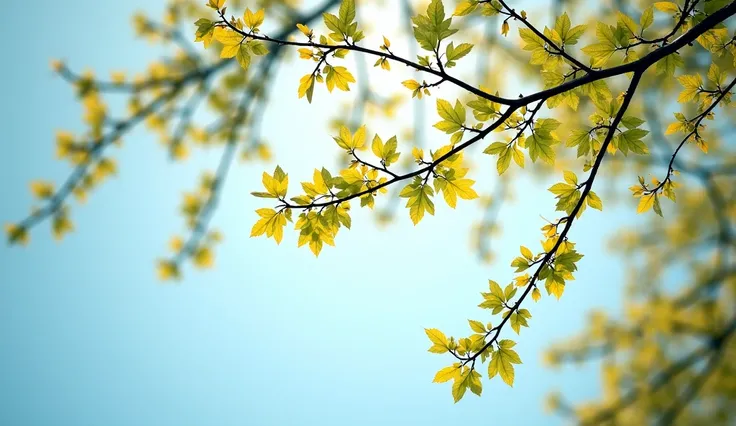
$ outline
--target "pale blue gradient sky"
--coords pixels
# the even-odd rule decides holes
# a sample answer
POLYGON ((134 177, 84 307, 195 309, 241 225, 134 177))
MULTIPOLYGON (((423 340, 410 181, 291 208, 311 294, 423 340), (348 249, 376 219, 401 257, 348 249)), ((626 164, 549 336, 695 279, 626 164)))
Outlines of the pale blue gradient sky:
MULTIPOLYGON (((550 343, 573 333, 586 319, 586 310, 604 305, 615 311, 620 299, 621 264, 606 254, 600 236, 620 210, 586 214, 571 235, 586 257, 560 303, 548 297, 532 308, 531 327, 514 339, 524 364, 518 367, 513 390, 498 379, 484 382, 484 397, 469 396, 453 405, 449 386, 430 383, 435 371, 450 363, 450 358, 429 354, 423 327, 436 327, 451 333, 466 333, 468 318, 488 320, 476 306, 489 277, 504 283, 513 276, 507 266, 521 244, 532 245, 539 241, 540 213, 551 217, 552 197, 541 184, 527 184, 515 203, 502 210, 503 235, 494 243, 501 253, 493 267, 480 265, 468 246, 469 224, 481 215, 477 205, 462 202, 456 212, 443 207, 415 228, 404 213, 390 231, 379 231, 367 215, 356 212, 353 229, 338 236, 337 249, 327 248, 317 260, 306 249, 296 249, 296 234, 288 232, 280 248, 270 240, 247 238, 260 202, 247 194, 258 187, 263 164, 241 166, 231 174, 215 223, 227 236, 217 251, 217 268, 210 272, 188 272, 180 286, 161 285, 154 278, 153 260, 165 252, 167 237, 182 230, 177 211, 181 192, 194 186, 200 169, 216 164, 217 152, 197 153, 197 159, 185 165, 170 165, 154 138, 140 130, 127 137, 118 155, 121 175, 93 193, 87 205, 72 208, 77 231, 60 244, 52 240, 46 223, 34 231, 28 248, 0 248, 0 425, 413 425, 446 425, 463 418, 529 425, 560 423, 560 419, 542 414, 542 396, 555 388, 576 399, 598 394, 596 368, 553 371, 542 367, 539 355, 550 343)), ((109 2, 39 0, 31 3, 11 2, 6 7, 1 39, 18 41, 6 44, 0 80, 4 100, 1 104, 0 222, 20 220, 32 204, 26 183, 39 177, 61 181, 69 170, 53 159, 53 132, 59 128, 80 129, 79 109, 68 86, 49 72, 48 59, 62 56, 77 70, 88 64, 104 74, 112 69, 140 70, 157 53, 143 42, 133 40, 129 17, 134 9, 161 10, 160 4, 145 0, 109 2)), ((295 85, 302 70, 295 66, 278 74, 282 82, 264 122, 278 161, 297 181, 310 175, 313 167, 332 163, 334 152, 318 106, 296 101, 295 85), (297 155, 305 144, 319 144, 318 155, 327 155, 329 161, 297 155), (279 111, 290 111, 288 127, 279 111)), ((491 187, 496 172, 491 167, 475 176, 485 188, 491 187)), ((445 140, 438 134, 428 141, 436 146, 445 140)))

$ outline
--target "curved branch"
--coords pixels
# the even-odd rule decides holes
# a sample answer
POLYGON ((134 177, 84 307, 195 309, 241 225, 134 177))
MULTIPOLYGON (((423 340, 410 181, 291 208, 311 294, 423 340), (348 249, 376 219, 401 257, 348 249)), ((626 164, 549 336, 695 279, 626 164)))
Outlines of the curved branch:
POLYGON ((610 68, 595 71, 584 76, 567 82, 553 88, 547 89, 514 101, 514 105, 525 105, 535 101, 555 96, 589 83, 627 73, 641 71, 648 68, 652 65, 670 54, 675 54, 680 49, 695 41, 700 36, 722 22, 736 14, 736 0, 706 18, 671 43, 656 49, 645 56, 635 61, 610 68))
POLYGON ((730 92, 730 91, 736 84, 736 79, 734 79, 720 94, 716 100, 693 120, 688 120, 688 124, 694 120, 693 130, 691 131, 683 138, 674 151, 667 166, 667 173, 665 179, 663 179, 661 183, 651 190, 650 193, 655 193, 662 189, 667 182, 669 182, 674 171, 674 165, 678 154, 682 148, 692 137, 699 138, 699 130, 703 120, 711 113, 730 92))
POLYGON ((504 326, 509 320, 513 312, 518 310, 523 302, 535 287, 543 268, 552 258, 559 248, 561 244, 565 241, 578 213, 586 201, 586 197, 591 190, 597 174, 607 151, 608 146, 611 142, 617 128, 629 106, 641 78, 643 72, 639 72, 634 74, 621 106, 612 123, 605 139, 597 156, 588 178, 585 182, 580 199, 570 214, 565 220, 565 225, 556 242, 552 249, 547 252, 539 263, 538 267, 529 281, 524 291, 520 297, 511 308, 509 312, 503 319, 500 324, 487 332, 486 337, 495 331, 493 337, 477 352, 473 355, 466 358, 466 361, 473 361, 490 347, 498 338, 504 326))
POLYGON ((557 52, 550 52, 556 54, 567 60, 579 69, 583 70, 588 73, 592 73, 593 71, 590 67, 585 65, 564 50, 564 48, 559 46, 541 32, 525 18, 520 15, 506 4, 504 0, 498 0, 501 5, 507 10, 507 14, 511 17, 522 22, 527 27, 537 36, 543 40, 552 48, 557 52))
POLYGON ((224 17, 220 10, 220 16, 223 20, 218 23, 227 25, 232 31, 236 32, 246 38, 284 45, 298 47, 305 47, 323 49, 329 52, 339 49, 358 52, 381 58, 388 59, 401 63, 416 70, 437 76, 443 81, 448 81, 461 88, 484 99, 490 100, 497 103, 505 105, 511 105, 516 101, 500 97, 487 93, 461 80, 451 76, 442 69, 438 70, 422 65, 389 52, 384 52, 352 44, 342 44, 332 45, 316 43, 311 41, 306 42, 302 42, 287 40, 282 37, 271 37, 244 31, 239 29, 233 25, 224 17))

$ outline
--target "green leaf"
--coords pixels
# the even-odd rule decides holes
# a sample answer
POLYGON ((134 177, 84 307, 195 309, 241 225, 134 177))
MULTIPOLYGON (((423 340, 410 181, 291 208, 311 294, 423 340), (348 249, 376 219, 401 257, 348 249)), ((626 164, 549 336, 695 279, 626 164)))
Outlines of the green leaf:
POLYGON ((446 57, 448 61, 455 61, 465 56, 470 53, 474 46, 468 43, 463 43, 455 47, 453 42, 450 42, 446 48, 446 57))
POLYGON ((451 134, 461 130, 465 123, 466 119, 466 111, 464 106, 457 100, 454 109, 448 101, 441 99, 437 99, 436 103, 437 111, 440 116, 444 120, 435 124, 434 127, 448 134, 451 134))
POLYGON ((343 27, 347 29, 356 17, 356 11, 355 4, 354 0, 343 0, 340 6, 338 14, 339 14, 339 19, 343 27))
POLYGON ((660 60, 656 64, 656 72, 658 75, 663 74, 667 77, 671 77, 674 76, 677 67, 681 67, 684 66, 684 61, 677 53, 673 53, 660 60))
POLYGON ((427 9, 427 15, 429 19, 434 25, 435 28, 440 28, 445 18, 445 12, 443 2, 440 0, 432 0, 429 5, 427 9))
POLYGON ((235 56, 237 61, 244 70, 248 69, 251 59, 248 49, 248 44, 241 44, 238 48, 237 52, 235 56))
POLYGON ((646 30, 647 28, 653 24, 654 18, 653 11, 653 7, 651 6, 644 10, 640 19, 640 24, 642 28, 642 30, 646 30))
POLYGON ((504 144, 504 149, 500 153, 497 162, 497 170, 499 175, 502 175, 508 168, 510 164, 512 156, 512 149, 504 144))
POLYGON ((269 51, 265 44, 257 40, 252 40, 247 43, 247 44, 250 49, 250 50, 254 55, 261 56, 265 55, 269 53, 269 51))
POLYGON ((552 140, 540 137, 536 134, 526 139, 525 143, 528 149, 530 157, 534 163, 538 158, 549 164, 554 164, 556 154, 555 153, 552 147, 552 140))

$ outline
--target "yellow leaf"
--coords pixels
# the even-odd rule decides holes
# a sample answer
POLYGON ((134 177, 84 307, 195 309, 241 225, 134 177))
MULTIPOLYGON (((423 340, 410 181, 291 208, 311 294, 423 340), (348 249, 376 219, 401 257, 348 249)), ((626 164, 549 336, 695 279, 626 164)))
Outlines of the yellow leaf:
POLYGON ((653 193, 648 195, 643 195, 640 199, 637 209, 637 213, 643 213, 651 209, 654 205, 656 195, 657 194, 653 193))
POLYGON ((421 87, 420 83, 414 80, 406 80, 401 83, 405 86, 405 87, 411 90, 416 90, 420 88, 421 87))
POLYGON ((670 2, 664 1, 660 1, 662 2, 656 2, 654 3, 654 7, 658 9, 659 11, 671 13, 678 13, 679 11, 677 4, 670 2))
POLYGON ((472 320, 468 320, 470 326, 473 331, 477 333, 485 333, 486 331, 485 327, 480 321, 472 320))
POLYGON ((668 135, 676 133, 683 130, 684 128, 683 123, 679 122, 674 122, 668 125, 668 126, 665 132, 665 135, 668 135))
POLYGON ((169 243, 169 247, 172 251, 177 252, 178 252, 182 249, 184 244, 183 240, 179 237, 175 236, 174 238, 173 236, 169 243))
POLYGON ((341 177, 343 178, 348 185, 357 184, 355 183, 363 182, 364 176, 360 171, 354 168, 348 168, 350 169, 345 169, 340 172, 341 177))
POLYGON ((434 383, 443 383, 453 379, 460 375, 460 367, 458 363, 452 366, 446 367, 437 372, 433 380, 434 383))
POLYGON ((24 246, 28 244, 29 240, 29 235, 27 229, 14 224, 5 224, 4 227, 9 243, 14 244, 19 244, 24 246))
POLYGON ((217 10, 221 10, 224 6, 226 0, 208 0, 208 6, 212 8, 217 10))
POLYGON ((54 216, 52 223, 52 232, 54 237, 57 241, 62 239, 65 234, 70 232, 74 230, 74 227, 72 223, 65 214, 61 213, 54 216))
POLYGON ((216 40, 225 46, 233 46, 240 45, 244 38, 242 34, 231 30, 220 27, 216 27, 214 31, 214 36, 216 40))
POLYGON ((265 172, 263 172, 262 177, 262 184, 269 194, 278 199, 279 187, 279 183, 272 176, 265 172))
POLYGON ((514 278, 515 284, 518 287, 522 287, 527 285, 530 279, 530 277, 527 273, 522 276, 518 276, 514 278))
POLYGON ((376 134, 372 142, 371 149, 374 154, 375 155, 379 158, 383 158, 383 142, 379 136, 380 135, 376 134))
POLYGON ((301 99, 306 95, 309 103, 311 103, 313 95, 315 77, 311 74, 307 74, 300 79, 300 84, 298 90, 298 97, 301 99))
POLYGON ((540 300, 541 298, 541 293, 539 289, 538 288, 534 288, 534 289, 532 292, 532 299, 536 302, 540 300))
POLYGON ((550 252, 554 247, 557 242, 558 238, 553 236, 542 242, 543 250, 546 252, 550 252))
POLYGON ((330 93, 336 87, 343 91, 349 91, 349 83, 355 83, 355 80, 352 74, 344 67, 340 66, 330 67, 327 75, 326 82, 327 88, 330 93))
POLYGON ((489 364, 488 371, 489 378, 493 378, 498 374, 509 386, 513 386, 515 374, 513 364, 521 364, 521 361, 517 353, 511 349, 515 344, 512 340, 501 340, 499 343, 499 349, 493 353, 492 358, 489 364))
POLYGON ((418 193, 407 201, 407 205, 410 209, 410 217, 414 225, 418 224, 424 216, 425 211, 431 215, 434 215, 435 209, 434 204, 430 197, 433 193, 432 188, 428 185, 420 186, 418 193))
POLYGON ((466 200, 471 200, 479 197, 472 187, 475 182, 474 180, 468 179, 458 179, 453 181, 450 181, 448 185, 452 185, 454 186, 459 197, 466 200))
POLYGON ((602 200, 592 191, 590 191, 587 196, 586 199, 588 206, 595 209, 603 211, 601 210, 603 209, 602 200))
POLYGON ((33 195, 39 199, 43 199, 52 197, 54 193, 54 186, 52 183, 44 181, 34 181, 30 183, 30 188, 33 195))
POLYGON ((329 188, 327 186, 325 182, 323 174, 319 170, 315 169, 313 173, 314 189, 317 194, 326 194, 329 188))
POLYGON ((256 237, 262 235, 267 232, 270 223, 276 215, 278 213, 273 209, 264 208, 256 210, 257 214, 261 217, 252 228, 250 237, 256 237))
POLYGON ((282 180, 277 182, 277 194, 279 198, 283 198, 286 196, 288 189, 288 176, 286 176, 282 180))
POLYGON ((425 333, 433 344, 442 346, 447 347, 448 341, 444 333, 437 329, 431 328, 433 329, 425 329, 425 333))
MULTIPOLYGON (((237 45, 225 45, 222 50, 220 54, 221 59, 222 58, 232 58, 237 56, 241 51, 241 47, 238 43, 237 45)), ((240 62, 242 58, 240 57, 239 56, 238 61, 240 62)))
POLYGON ((527 247, 523 246, 521 246, 520 249, 521 254, 527 259, 531 261, 533 257, 533 253, 527 247))
POLYGON ((307 25, 299 24, 300 23, 296 24, 297 28, 306 36, 310 36, 311 32, 312 33, 308 26, 307 25))
POLYGON ((178 143, 173 147, 172 151, 172 155, 173 159, 180 161, 183 161, 187 159, 189 155, 189 148, 183 143, 178 143))
POLYGON ((468 1, 462 1, 457 5, 455 10, 453 14, 455 16, 465 16, 471 13, 477 8, 478 2, 468 1))
POLYGON ((244 19, 245 25, 252 29, 258 28, 262 24, 264 20, 265 14, 263 8, 254 13, 247 7, 244 15, 244 19))
POLYGON ((513 386, 513 383, 515 374, 513 365, 507 361, 500 355, 500 351, 495 351, 489 364, 488 371, 489 378, 493 378, 498 374, 500 374, 504 382, 508 384, 509 386, 513 386))
POLYGON ((269 147, 268 146, 263 144, 259 144, 257 149, 257 153, 259 158, 264 161, 269 161, 272 157, 271 151, 269 147))
MULTIPOLYGON (((233 48, 235 53, 234 55, 237 61, 241 66, 245 70, 247 70, 250 64, 251 58, 246 44, 232 46, 232 50, 233 48)), ((230 51, 231 47, 226 46, 221 53, 221 57, 232 57, 230 56, 223 56, 223 55, 232 53, 230 51)))
POLYGON ((211 250, 207 247, 201 247, 196 250, 193 256, 193 262, 196 267, 201 268, 211 268, 214 264, 214 256, 211 250))
POLYGON ((298 50, 301 59, 311 59, 313 56, 313 52, 311 48, 300 48, 298 50))
POLYGON ((352 138, 351 147, 353 149, 361 149, 365 145, 366 135, 366 128, 364 124, 356 131, 352 138))
POLYGON ((468 375, 467 371, 464 375, 460 375, 456 377, 452 387, 452 395, 455 403, 462 399, 468 386, 468 375))
POLYGON ((549 294, 553 294, 559 300, 564 292, 565 286, 565 282, 560 279, 548 279, 545 283, 546 288, 549 294))
POLYGON ((175 263, 169 261, 159 260, 157 266, 157 273, 159 280, 163 281, 167 281, 173 279, 179 279, 180 275, 178 267, 175 263))

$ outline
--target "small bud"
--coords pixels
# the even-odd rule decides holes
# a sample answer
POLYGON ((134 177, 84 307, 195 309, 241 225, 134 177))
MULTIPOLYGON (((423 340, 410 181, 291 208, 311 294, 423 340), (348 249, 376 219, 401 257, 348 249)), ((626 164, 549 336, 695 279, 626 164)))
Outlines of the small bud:
POLYGON ((57 59, 54 59, 50 61, 50 66, 53 71, 57 73, 61 72, 61 71, 64 66, 63 62, 57 59))

